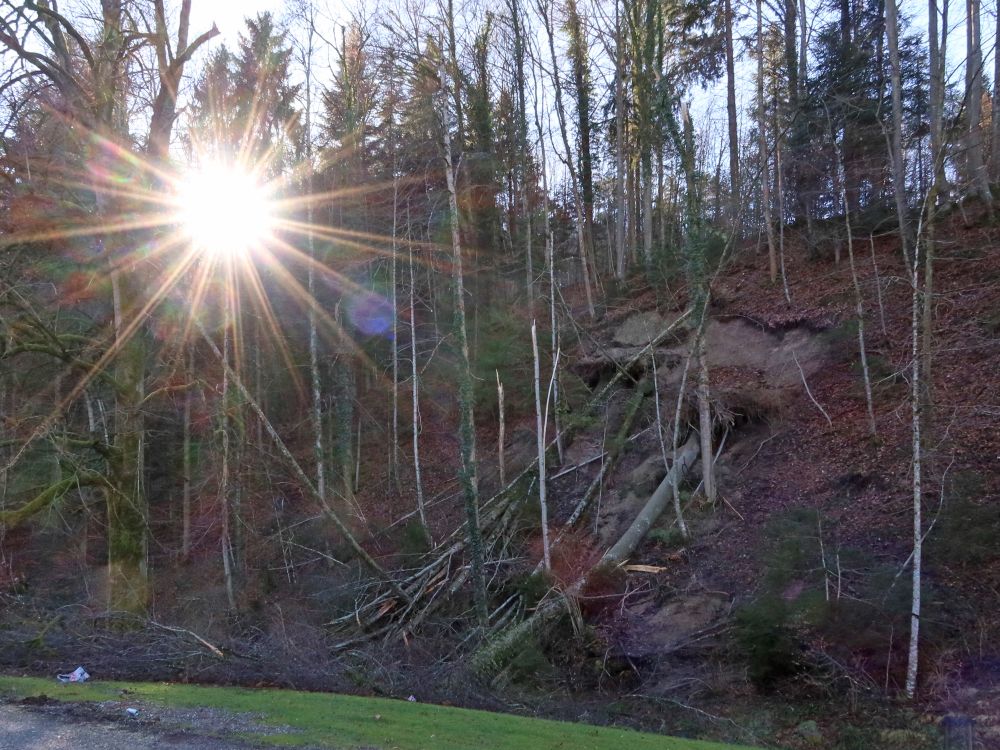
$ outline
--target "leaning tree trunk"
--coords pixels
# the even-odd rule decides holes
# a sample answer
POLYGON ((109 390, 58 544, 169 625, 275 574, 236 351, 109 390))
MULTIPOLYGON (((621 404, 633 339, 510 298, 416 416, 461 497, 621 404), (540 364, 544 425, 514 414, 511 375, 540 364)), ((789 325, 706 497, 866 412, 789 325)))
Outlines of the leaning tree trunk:
POLYGON ((626 531, 612 547, 602 556, 601 565, 616 564, 623 562, 633 554, 650 529, 670 503, 674 493, 674 482, 684 476, 697 458, 699 453, 699 441, 693 434, 676 453, 673 464, 650 498, 626 531))

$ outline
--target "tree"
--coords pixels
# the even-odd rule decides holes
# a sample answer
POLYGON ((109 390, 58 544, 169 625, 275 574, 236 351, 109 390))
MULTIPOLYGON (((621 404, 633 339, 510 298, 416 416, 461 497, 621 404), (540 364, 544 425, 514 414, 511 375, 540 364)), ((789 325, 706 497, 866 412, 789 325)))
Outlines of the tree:
POLYGON ((587 257, 593 262, 594 256, 594 195, 591 123, 591 92, 592 88, 588 56, 588 46, 583 21, 579 13, 576 0, 567 0, 566 7, 567 20, 566 25, 569 36, 569 46, 568 50, 572 69, 572 86, 576 96, 578 150, 579 158, 584 237, 583 242, 587 257))
POLYGON ((563 90, 555 46, 555 35, 552 14, 553 10, 548 0, 536 0, 536 7, 542 18, 548 45, 551 74, 555 96, 555 103, 557 119, 564 152, 561 157, 569 172, 571 185, 575 207, 577 242, 588 311, 591 318, 596 316, 592 278, 592 263, 588 255, 586 240, 586 231, 577 164, 574 158, 569 136, 562 94, 563 90))
POLYGON ((896 0, 886 0, 886 23, 891 71, 892 124, 890 144, 893 179, 893 187, 903 258, 909 260, 907 245, 908 240, 905 171, 903 153, 902 134, 903 124, 901 68, 898 26, 898 13, 896 0))
POLYGON ((473 384, 470 360, 466 318, 463 255, 459 224, 458 202, 447 101, 449 77, 442 65, 439 70, 443 148, 450 213, 451 235, 453 254, 453 278, 455 302, 454 333, 457 341, 458 369, 458 390, 460 421, 460 452, 461 462, 460 477, 463 490, 476 613, 480 626, 488 626, 489 614, 487 606, 483 543, 480 530, 478 472, 477 466, 473 384))
POLYGON ((979 0, 966 0, 967 19, 966 24, 966 57, 965 80, 966 137, 963 175, 968 191, 987 204, 991 199, 984 159, 982 124, 983 68, 980 4, 979 0))
POLYGON ((731 0, 724 0, 723 6, 725 37, 726 74, 727 84, 727 114, 729 145, 730 198, 729 221, 735 227, 738 221, 740 202, 740 193, 739 138, 737 117, 735 63, 733 38, 734 14, 731 0))
MULTIPOLYGON (((111 265, 112 324, 107 346, 89 374, 84 374, 60 408, 68 407, 97 375, 106 376, 115 392, 115 427, 110 445, 94 444, 105 463, 108 549, 109 609, 143 612, 149 600, 147 507, 142 478, 145 450, 145 433, 142 406, 146 396, 148 342, 145 330, 146 317, 159 300, 145 296, 143 274, 151 269, 137 257, 129 263, 111 265)), ((17 58, 29 75, 47 80, 60 95, 66 118, 85 135, 103 144, 97 172, 113 180, 125 171, 132 172, 135 165, 118 161, 113 154, 130 152, 127 73, 134 52, 126 43, 128 21, 123 0, 104 0, 93 45, 74 23, 45 4, 4 3, 12 12, 0 18, 0 43, 17 58)), ((157 55, 158 75, 149 132, 145 142, 152 157, 164 157, 174 122, 177 86, 192 55, 216 32, 208 31, 189 43, 190 0, 181 3, 177 41, 172 46, 167 38, 164 5, 154 2, 156 25, 149 37, 157 55)), ((104 227, 116 225, 126 209, 121 198, 97 180, 91 190, 95 221, 90 228, 99 257, 114 260, 126 254, 122 233, 107 233, 104 227)))
POLYGON ((764 90, 764 37, 763 33, 761 0, 756 1, 757 43, 757 118, 758 140, 758 161, 760 173, 762 210, 768 246, 769 276, 773 285, 777 279, 777 251, 774 232, 770 186, 769 161, 766 124, 767 120, 764 90))

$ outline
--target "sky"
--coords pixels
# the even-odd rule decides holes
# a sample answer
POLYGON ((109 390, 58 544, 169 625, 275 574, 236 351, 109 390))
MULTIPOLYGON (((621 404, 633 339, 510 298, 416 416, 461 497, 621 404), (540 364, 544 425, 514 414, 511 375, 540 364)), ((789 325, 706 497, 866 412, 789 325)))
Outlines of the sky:
POLYGON ((287 0, 193 0, 191 26, 193 36, 211 28, 214 22, 222 33, 211 43, 216 46, 222 43, 233 47, 240 32, 244 27, 243 18, 265 11, 270 11, 280 18, 288 5, 287 0))
MULTIPOLYGON (((287 17, 292 2, 288 0, 192 0, 192 35, 198 34, 216 24, 221 32, 208 46, 209 50, 224 44, 233 48, 244 26, 243 18, 265 11, 271 11, 279 21, 287 17)), ((721 79, 691 94, 693 115, 697 127, 711 129, 713 139, 723 140, 726 115, 725 79, 721 79)), ((961 80, 964 56, 965 8, 961 0, 951 0, 949 47, 949 77, 952 81, 961 80)), ((737 91, 738 105, 742 110, 754 104, 756 63, 744 55, 737 67, 737 91)), ((987 78, 991 78, 996 24, 996 6, 987 0, 982 11, 983 48, 987 78)), ((319 23, 324 26, 331 24, 330 17, 349 15, 349 7, 355 3, 375 10, 386 0, 350 0, 346 2, 334 0, 317 0, 316 5, 320 14, 326 17, 319 23)), ((911 18, 911 30, 919 33, 927 27, 927 0, 900 0, 901 11, 911 18)), ((747 16, 737 31, 737 37, 755 34, 752 0, 736 1, 737 8, 742 7, 747 16)), ((321 69, 330 62, 316 58, 318 78, 322 77, 321 69)), ((810 0, 809 6, 818 5, 817 0, 810 0)), ((738 43, 737 56, 743 47, 738 43)), ((205 59, 204 53, 199 55, 200 61, 205 59)), ((812 25, 820 22, 817 16, 812 25)))

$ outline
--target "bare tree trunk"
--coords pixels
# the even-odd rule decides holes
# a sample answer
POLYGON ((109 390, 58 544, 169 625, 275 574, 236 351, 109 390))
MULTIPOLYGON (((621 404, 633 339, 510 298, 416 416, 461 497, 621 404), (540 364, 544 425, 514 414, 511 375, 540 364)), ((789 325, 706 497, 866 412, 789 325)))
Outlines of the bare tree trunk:
MULTIPOLYGON (((444 109, 442 116, 445 169, 451 217, 451 229, 453 252, 453 277, 455 288, 455 334, 458 342, 459 366, 459 383, 461 478, 465 498, 467 531, 468 535, 476 613, 480 625, 486 627, 489 619, 484 568, 484 552, 479 524, 479 506, 473 387, 466 322, 462 247, 460 238, 458 204, 452 153, 450 126, 444 109)), ((442 70, 441 81, 447 80, 442 70)))
POLYGON ((400 485, 398 449, 399 445, 399 386, 398 307, 397 252, 398 179, 394 165, 393 182, 393 210, 391 242, 391 275, 392 333, 392 425, 390 474, 398 491, 400 485))
MULTIPOLYGON (((547 242, 549 267, 550 287, 550 315, 551 337, 551 355, 554 361, 558 360, 557 354, 559 349, 558 319, 556 313, 555 297, 557 292, 554 269, 554 242, 551 234, 547 242)), ((557 450, 557 454, 560 465, 563 463, 564 455, 563 439, 559 416, 559 398, 558 375, 556 371, 553 382, 553 421, 556 434, 555 439, 557 450)))
MULTIPOLYGON (((429 542, 433 543, 429 525, 426 516, 424 494, 422 482, 419 444, 420 424, 419 389, 417 334, 415 308, 415 279, 412 244, 408 243, 409 275, 410 286, 409 296, 411 363, 412 418, 412 444, 417 504, 420 521, 429 542)), ((409 237, 409 209, 407 231, 409 237)))
MULTIPOLYGON (((1000 57, 994 49, 994 70, 993 89, 991 101, 991 128, 989 174, 990 182, 994 184, 1000 183, 1000 57)), ((996 17, 995 46, 996 40, 1000 40, 1000 12, 997 12, 996 17)))
POLYGON ((590 86, 589 51, 584 25, 578 10, 576 0, 566 0, 567 29, 570 37, 569 50, 573 72, 573 80, 577 98, 577 133, 579 141, 579 153, 582 208, 584 221, 584 250, 597 284, 594 245, 594 195, 591 144, 592 119, 590 109, 590 86))
POLYGON ((463 108, 462 85, 462 75, 458 59, 454 10, 454 0, 446 0, 446 24, 448 39, 447 52, 448 50, 449 72, 452 83, 452 101, 456 117, 458 139, 461 145, 465 136, 465 128, 463 108))
POLYGON ((779 230, 778 243, 778 254, 784 295, 787 303, 791 305, 791 298, 785 266, 784 239, 785 215, 783 175, 781 154, 782 154, 780 135, 776 135, 776 172, 779 215, 778 226, 779 230))
MULTIPOLYGON (((338 481, 340 495, 345 508, 353 506, 355 497, 354 486, 353 435, 355 384, 351 350, 348 344, 341 340, 333 365, 334 387, 334 399, 331 442, 334 448, 335 458, 334 464, 338 481)), ((341 336, 345 336, 342 320, 341 305, 338 301, 334 311, 334 318, 341 336)))
POLYGON ((891 151, 891 159, 893 171, 893 184, 900 239, 904 261, 909 265, 905 170, 902 141, 902 110, 901 65, 899 49, 898 14, 896 0, 886 0, 886 18, 891 74, 892 116, 891 151))
POLYGON ((181 559, 187 561, 190 555, 191 541, 192 458, 191 453, 191 417, 194 382, 194 350, 192 346, 187 346, 184 354, 186 387, 184 399, 183 414, 182 461, 182 528, 181 559))
POLYGON ((518 158, 517 162, 518 174, 518 185, 525 224, 525 254, 526 288, 529 309, 533 308, 535 296, 534 286, 532 218, 527 184, 529 156, 524 64, 525 56, 524 30, 519 0, 507 0, 512 23, 515 84, 517 98, 518 158))
POLYGON ((981 122, 983 93, 980 0, 966 0, 967 15, 966 30, 967 51, 966 62, 966 93, 967 133, 965 155, 965 176, 970 192, 988 204, 991 198, 983 157, 983 143, 981 122))
POLYGON ((643 256, 648 270, 653 267, 653 201, 651 154, 644 155, 641 178, 643 250, 643 256))
POLYGON ((772 284, 777 281, 778 265, 772 213, 766 129, 766 113, 764 95, 764 56, 761 0, 757 0, 756 7, 757 35, 757 87, 758 121, 758 157, 762 190, 762 205, 768 245, 769 277, 772 284))
POLYGON ((905 691, 908 698, 915 697, 917 683, 919 655, 919 635, 921 611, 922 557, 922 465, 921 406, 923 395, 921 390, 919 344, 920 338, 919 319, 920 301, 918 244, 915 249, 911 272, 912 297, 911 335, 912 339, 911 362, 911 394, 912 456, 913 526, 911 625, 905 691))
POLYGON ((229 497, 230 467, 229 385, 230 359, 230 322, 229 311, 227 306, 223 345, 223 378, 221 388, 220 430, 221 442, 221 466, 218 492, 222 530, 220 544, 225 586, 229 608, 235 611, 236 605, 232 553, 232 544, 230 518, 231 512, 229 497))
POLYGON ((724 0, 725 50, 727 82, 727 103, 729 150, 730 186, 729 218, 730 226, 735 229, 740 215, 740 205, 739 142, 737 116, 735 66, 735 60, 733 40, 733 20, 732 0, 724 0))
POLYGON ((547 476, 546 474, 545 455, 546 440, 545 435, 545 418, 542 410, 540 368, 536 322, 532 321, 531 332, 533 352, 537 443, 539 496, 543 553, 543 565, 546 573, 551 572, 551 565, 548 530, 548 517, 546 497, 547 476))
POLYGON ((927 205, 924 250, 923 308, 922 321, 923 330, 922 363, 922 389, 925 396, 925 404, 929 409, 932 403, 933 381, 933 349, 932 344, 934 317, 934 281, 933 266, 936 253, 936 219, 938 199, 945 188, 946 181, 944 163, 945 155, 943 125, 944 87, 948 29, 949 0, 943 0, 941 11, 941 28, 939 37, 937 23, 937 0, 929 0, 929 30, 931 57, 930 93, 931 119, 930 125, 932 176, 930 193, 926 200, 927 205))
POLYGON ((505 445, 505 430, 506 432, 505 417, 504 389, 497 369, 496 374, 498 405, 498 459, 499 477, 500 487, 506 487, 505 445))
MULTIPOLYGON (((714 504, 717 497, 714 469, 713 436, 713 421, 711 412, 709 378, 709 374, 705 349, 704 325, 698 335, 697 344, 697 365, 698 369, 697 398, 698 404, 703 486, 706 499, 710 504, 714 504)), ((706 309, 702 314, 708 314, 706 309)))
MULTIPOLYGON (((313 43, 315 32, 312 2, 305 11, 309 14, 304 56, 305 78, 305 152, 309 167, 306 173, 306 221, 308 226, 306 235, 309 260, 307 278, 307 288, 310 300, 315 300, 316 287, 315 278, 315 267, 317 263, 313 225, 314 217, 312 196, 314 192, 314 176, 311 124, 312 105, 311 82, 313 43)), ((317 491, 325 497, 326 489, 325 454, 323 435, 322 383, 319 362, 319 351, 317 313, 316 305, 310 304, 308 312, 308 329, 311 399, 311 419, 313 431, 313 450, 317 491)))
POLYGON ((616 65, 615 70, 615 124, 616 132, 615 155, 616 170, 615 176, 616 216, 616 230, 615 234, 616 250, 616 275, 619 281, 624 281, 626 274, 626 210, 625 187, 626 174, 624 129, 625 125, 624 110, 625 103, 624 84, 624 36, 621 29, 620 6, 619 0, 615 0, 616 65))
POLYGON ((590 265, 586 241, 586 228, 578 174, 568 133, 562 94, 562 86, 559 73, 558 58, 554 44, 554 33, 550 7, 547 0, 538 0, 537 5, 545 27, 552 68, 552 78, 556 101, 555 107, 561 138, 566 156, 565 162, 570 175, 576 210, 577 241, 583 281, 589 316, 594 319, 596 315, 590 265))

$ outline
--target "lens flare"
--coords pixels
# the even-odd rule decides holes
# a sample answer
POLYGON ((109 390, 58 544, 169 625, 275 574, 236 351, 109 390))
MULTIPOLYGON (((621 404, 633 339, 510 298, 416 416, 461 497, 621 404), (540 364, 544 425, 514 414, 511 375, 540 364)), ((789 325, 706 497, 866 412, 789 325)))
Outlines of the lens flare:
POLYGON ((178 221, 187 239, 200 251, 219 258, 244 257, 272 237, 275 224, 274 205, 266 189, 259 184, 253 175, 235 168, 218 165, 209 165, 186 176, 178 187, 177 196, 178 221))

